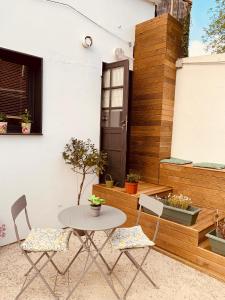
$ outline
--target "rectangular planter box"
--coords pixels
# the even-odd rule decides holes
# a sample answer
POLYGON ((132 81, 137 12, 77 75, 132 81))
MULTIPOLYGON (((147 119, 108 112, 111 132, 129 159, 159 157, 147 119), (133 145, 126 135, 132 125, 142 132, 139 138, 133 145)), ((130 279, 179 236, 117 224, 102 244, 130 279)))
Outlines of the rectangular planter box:
POLYGON ((206 236, 209 240, 209 241, 211 248, 212 251, 223 256, 225 256, 225 239, 222 238, 217 235, 216 230, 215 228, 214 230, 213 230, 206 234, 206 236))
MULTIPOLYGON (((189 209, 185 210, 169 206, 168 206, 164 204, 164 210, 163 208, 162 218, 175 222, 176 222, 183 225, 190 226, 195 224, 197 220, 198 215, 201 210, 200 208, 192 207, 192 205, 189 209)), ((143 209, 144 212, 148 213, 153 214, 152 212, 146 209, 143 209)))

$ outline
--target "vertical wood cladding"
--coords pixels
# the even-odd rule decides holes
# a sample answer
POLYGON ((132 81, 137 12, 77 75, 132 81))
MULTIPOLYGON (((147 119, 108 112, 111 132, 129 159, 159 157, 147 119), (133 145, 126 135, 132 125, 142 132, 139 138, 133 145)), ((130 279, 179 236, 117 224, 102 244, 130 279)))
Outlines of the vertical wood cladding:
POLYGON ((134 58, 135 56, 134 64, 132 97, 130 105, 129 138, 128 169, 133 169, 139 172, 143 180, 154 183, 159 183, 159 161, 163 158, 170 157, 171 149, 172 131, 174 102, 176 71, 175 61, 180 57, 182 28, 180 23, 169 14, 165 14, 149 21, 147 21, 136 26, 136 36, 134 58))

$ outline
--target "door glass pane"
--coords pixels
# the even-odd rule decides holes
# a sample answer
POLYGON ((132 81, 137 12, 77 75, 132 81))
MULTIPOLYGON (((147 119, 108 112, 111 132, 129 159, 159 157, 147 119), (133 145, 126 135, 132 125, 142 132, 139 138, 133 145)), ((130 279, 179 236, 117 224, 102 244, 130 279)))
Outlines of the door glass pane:
POLYGON ((112 85, 113 87, 118 86, 123 86, 124 80, 124 67, 118 67, 120 68, 116 68, 112 69, 112 85))
POLYGON ((111 101, 111 107, 122 107, 123 105, 123 88, 119 88, 121 89, 113 89, 112 91, 111 98, 112 96, 111 101))
POLYGON ((109 110, 103 110, 102 113, 102 121, 101 119, 102 123, 102 127, 109 127, 109 110))
POLYGON ((110 87, 110 70, 108 70, 104 72, 103 75, 103 87, 105 88, 110 87))
POLYGON ((104 108, 108 108, 109 106, 110 92, 109 90, 107 90, 103 91, 102 108, 103 107, 104 108))
POLYGON ((111 110, 110 125, 110 127, 120 127, 121 125, 122 109, 117 109, 115 110, 111 110))

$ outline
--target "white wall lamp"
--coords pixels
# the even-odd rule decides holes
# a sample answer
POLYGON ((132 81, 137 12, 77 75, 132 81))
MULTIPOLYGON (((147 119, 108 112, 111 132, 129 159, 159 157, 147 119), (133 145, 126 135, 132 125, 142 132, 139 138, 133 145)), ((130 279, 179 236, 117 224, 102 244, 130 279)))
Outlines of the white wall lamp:
POLYGON ((93 40, 91 36, 85 36, 83 39, 82 46, 85 48, 90 48, 93 44, 93 40))

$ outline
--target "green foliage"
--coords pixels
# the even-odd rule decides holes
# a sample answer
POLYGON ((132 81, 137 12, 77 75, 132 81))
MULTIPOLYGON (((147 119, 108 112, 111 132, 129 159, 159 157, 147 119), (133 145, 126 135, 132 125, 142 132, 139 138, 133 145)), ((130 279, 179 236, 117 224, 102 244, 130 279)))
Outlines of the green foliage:
POLYGON ((175 195, 169 194, 165 204, 169 206, 170 206, 183 209, 188 209, 188 208, 191 204, 192 203, 190 198, 181 194, 179 195, 175 195))
POLYGON ((99 206, 105 203, 105 199, 103 199, 94 195, 91 195, 88 199, 91 203, 92 206, 99 206))
POLYGON ((183 18, 182 22, 183 28, 182 41, 182 45, 183 57, 188 57, 189 53, 189 43, 190 27, 190 11, 191 11, 189 8, 187 15, 183 18))
POLYGON ((129 172, 131 173, 127 174, 127 176, 126 181, 130 183, 138 183, 138 182, 140 179, 140 175, 135 173, 129 172))
POLYGON ((96 174, 98 175, 102 173, 106 164, 107 155, 104 153, 100 152, 96 149, 94 144, 92 144, 90 138, 86 141, 78 140, 80 139, 71 138, 71 139, 70 143, 66 144, 65 149, 63 153, 63 157, 66 163, 72 166, 72 170, 77 173, 82 174, 96 174))
POLYGON ((99 151, 96 149, 94 144, 92 144, 90 139, 83 141, 75 138, 71 138, 70 143, 66 144, 64 151, 62 154, 64 159, 67 164, 71 165, 72 169, 74 172, 82 175, 82 180, 80 186, 80 190, 78 196, 78 206, 80 203, 80 199, 82 191, 85 178, 87 174, 94 174, 98 175, 103 173, 105 167, 107 162, 107 154, 99 151))
POLYGON ((217 54, 225 52, 225 0, 216 0, 216 4, 215 7, 210 9, 211 21, 211 22, 208 27, 208 28, 203 29, 205 33, 203 37, 203 41, 206 45, 207 50, 212 53, 217 53, 217 54))
POLYGON ((0 111, 0 122, 5 122, 7 119, 7 117, 5 113, 1 113, 0 111))
POLYGON ((31 116, 28 110, 26 108, 24 114, 21 115, 22 123, 31 123, 32 121, 31 116))

